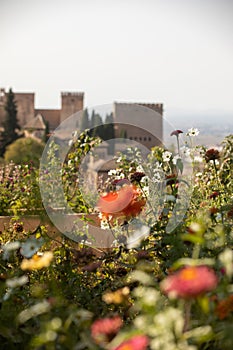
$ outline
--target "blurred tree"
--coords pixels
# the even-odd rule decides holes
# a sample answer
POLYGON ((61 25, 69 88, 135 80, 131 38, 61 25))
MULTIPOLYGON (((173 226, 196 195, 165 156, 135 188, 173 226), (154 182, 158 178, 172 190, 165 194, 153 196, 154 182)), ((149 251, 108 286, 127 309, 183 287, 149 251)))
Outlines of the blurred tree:
POLYGON ((90 132, 91 136, 95 137, 99 136, 102 140, 104 137, 104 127, 102 119, 100 115, 93 110, 92 113, 91 119, 90 132))
POLYGON ((1 135, 1 145, 0 156, 1 156, 5 153, 6 147, 7 146, 13 142, 18 138, 20 137, 19 134, 20 127, 18 122, 17 115, 17 107, 14 94, 11 88, 10 88, 8 93, 7 94, 7 98, 6 103, 4 107, 6 113, 5 115, 5 119, 3 123, 3 127, 4 129, 1 135))
POLYGON ((44 143, 38 141, 32 138, 28 137, 26 138, 21 138, 12 143, 8 146, 7 146, 4 157, 6 162, 8 162, 12 161, 17 164, 29 163, 32 162, 35 166, 39 166, 41 156, 44 149, 44 143))
POLYGON ((110 140, 109 141, 109 148, 108 150, 109 154, 114 154, 114 145, 115 133, 114 126, 113 113, 111 113, 108 115, 107 113, 104 126, 104 132, 103 139, 106 141, 110 140))
POLYGON ((46 126, 43 137, 42 136, 42 140, 45 144, 48 140, 49 138, 50 129, 49 131, 49 122, 45 120, 45 126, 46 126))
POLYGON ((87 129, 89 129, 90 125, 89 118, 89 114, 87 109, 86 108, 83 112, 81 120, 80 127, 81 132, 82 132, 87 129))

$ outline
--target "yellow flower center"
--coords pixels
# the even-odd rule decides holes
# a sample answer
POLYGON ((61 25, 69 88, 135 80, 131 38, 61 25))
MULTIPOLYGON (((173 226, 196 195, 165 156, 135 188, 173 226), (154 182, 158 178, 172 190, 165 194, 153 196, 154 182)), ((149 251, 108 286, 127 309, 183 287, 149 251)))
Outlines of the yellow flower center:
POLYGON ((119 349, 124 350, 132 350, 132 346, 127 344, 125 345, 124 345, 119 349))

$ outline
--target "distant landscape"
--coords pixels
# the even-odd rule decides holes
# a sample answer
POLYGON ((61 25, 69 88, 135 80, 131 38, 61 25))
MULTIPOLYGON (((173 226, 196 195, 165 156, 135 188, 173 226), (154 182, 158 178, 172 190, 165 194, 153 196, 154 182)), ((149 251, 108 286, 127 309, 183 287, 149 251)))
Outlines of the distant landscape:
MULTIPOLYGON (((168 113, 165 113, 165 119, 169 123, 174 126, 174 129, 180 129, 185 132, 191 127, 198 128, 200 132, 196 139, 196 143, 210 147, 220 147, 224 137, 228 135, 233 134, 233 114, 228 113, 221 115, 221 113, 217 114, 203 114, 192 115, 187 113, 187 117, 182 113, 179 115, 168 115, 168 113)), ((165 143, 169 142, 170 135, 168 131, 165 126, 165 131, 164 135, 165 143)))

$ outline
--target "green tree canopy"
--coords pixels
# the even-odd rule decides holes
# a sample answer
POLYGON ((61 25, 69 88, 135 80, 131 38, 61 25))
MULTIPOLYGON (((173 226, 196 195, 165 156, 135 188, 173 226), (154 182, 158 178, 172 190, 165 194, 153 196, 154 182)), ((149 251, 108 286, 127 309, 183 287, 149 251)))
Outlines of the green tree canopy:
POLYGON ((10 88, 8 94, 7 92, 7 97, 5 107, 4 105, 5 113, 5 119, 3 123, 3 126, 4 130, 1 136, 1 146, 0 155, 2 156, 6 150, 6 146, 10 144, 16 140, 19 136, 18 130, 20 129, 20 128, 17 117, 17 107, 14 94, 11 88, 10 88))
POLYGON ((32 162, 35 166, 39 166, 40 159, 43 151, 44 149, 44 143, 38 141, 32 138, 27 137, 29 138, 21 138, 17 140, 8 146, 7 145, 6 151, 4 157, 6 162, 8 162, 12 161, 17 164, 20 164, 32 162))

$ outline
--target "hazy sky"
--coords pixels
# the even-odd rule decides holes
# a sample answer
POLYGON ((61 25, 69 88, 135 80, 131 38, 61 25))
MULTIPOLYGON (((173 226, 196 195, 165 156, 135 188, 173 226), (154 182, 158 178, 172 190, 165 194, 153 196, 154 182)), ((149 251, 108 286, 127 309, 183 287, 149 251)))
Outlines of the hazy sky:
POLYGON ((60 107, 60 91, 85 91, 85 105, 89 107, 114 102, 163 102, 168 120, 173 115, 192 115, 215 114, 233 116, 233 0, 227 0, 79 0, 0 0, 0 86, 8 88, 12 87, 15 92, 36 92, 36 107, 60 107))

